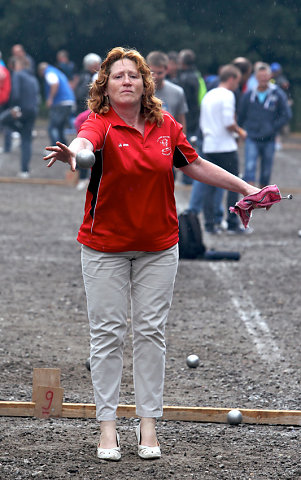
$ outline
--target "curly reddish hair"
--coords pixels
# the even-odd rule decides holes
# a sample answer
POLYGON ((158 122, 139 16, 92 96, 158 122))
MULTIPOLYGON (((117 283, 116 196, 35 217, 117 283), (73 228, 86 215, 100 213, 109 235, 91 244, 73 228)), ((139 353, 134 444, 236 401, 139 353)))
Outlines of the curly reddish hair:
POLYGON ((162 108, 162 101, 155 97, 155 87, 151 72, 144 58, 137 50, 120 47, 115 47, 109 51, 99 70, 97 79, 93 82, 90 88, 90 97, 88 101, 88 108, 95 113, 101 114, 108 112, 110 107, 108 99, 105 93, 112 64, 125 58, 135 62, 138 70, 142 76, 144 87, 144 93, 141 100, 141 112, 146 120, 152 123, 156 122, 158 126, 161 125, 163 121, 162 108))

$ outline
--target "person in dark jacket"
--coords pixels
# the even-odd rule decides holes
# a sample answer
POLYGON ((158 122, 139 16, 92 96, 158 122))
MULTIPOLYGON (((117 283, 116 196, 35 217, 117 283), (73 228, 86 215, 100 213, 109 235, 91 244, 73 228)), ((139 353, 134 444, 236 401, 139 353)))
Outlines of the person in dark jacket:
MULTIPOLYGON (((188 106, 188 111, 186 114, 186 128, 188 141, 195 143, 200 135, 199 126, 200 106, 199 102, 200 82, 200 76, 195 65, 195 53, 189 49, 184 49, 179 52, 178 60, 179 68, 177 82, 177 84, 183 88, 188 106)), ((182 180, 184 184, 191 184, 192 180, 183 174, 182 180)))
POLYGON ((195 53, 191 50, 181 50, 178 57, 179 65, 178 79, 177 82, 184 90, 188 106, 188 112, 186 115, 187 133, 187 137, 196 135, 198 131, 200 110, 199 103, 199 76, 195 66, 195 53))
POLYGON ((271 70, 268 64, 262 63, 256 73, 256 77, 258 84, 256 88, 244 94, 241 100, 239 111, 238 121, 239 125, 247 131, 247 136, 245 144, 245 165, 244 180, 255 185, 256 181, 257 159, 261 158, 259 183, 261 187, 269 184, 272 171, 275 148, 275 138, 280 129, 289 122, 291 115, 287 99, 283 91, 278 87, 270 82, 271 76, 271 70))
POLYGON ((13 113, 18 119, 19 130, 21 137, 21 170, 18 175, 23 178, 27 178, 29 175, 29 166, 31 158, 32 148, 32 133, 39 106, 39 83, 36 77, 31 73, 29 63, 26 58, 20 58, 14 57, 11 62, 11 65, 13 69, 12 76, 12 85, 10 103, 13 113))
POLYGON ((88 53, 83 59, 83 70, 80 74, 75 90, 76 103, 77 107, 77 115, 86 110, 87 108, 87 100, 89 96, 89 92, 91 84, 97 76, 101 63, 101 58, 98 54, 92 53, 88 53))

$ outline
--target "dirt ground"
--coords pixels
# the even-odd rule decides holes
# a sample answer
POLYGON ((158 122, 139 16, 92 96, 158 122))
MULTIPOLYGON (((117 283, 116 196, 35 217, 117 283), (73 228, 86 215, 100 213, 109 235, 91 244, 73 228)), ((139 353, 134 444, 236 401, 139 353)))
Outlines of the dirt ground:
MULTIPOLYGON (((167 348, 165 405, 300 410, 300 280, 301 238, 296 234, 301 227, 301 139, 292 135, 277 154, 272 182, 278 184, 285 194, 292 192, 295 199, 274 206, 269 212, 255 211, 251 223, 255 230, 253 235, 247 236, 205 238, 207 245, 218 250, 240 251, 242 259, 236 262, 180 261, 174 297, 167 328, 167 348), (200 366, 194 370, 186 367, 186 358, 191 352, 200 356, 200 366)), ((31 401, 33 367, 60 367, 65 402, 94 403, 90 376, 85 366, 89 351, 89 334, 80 263, 80 247, 75 238, 83 215, 84 193, 69 185, 17 183, 15 177, 19 167, 19 149, 15 147, 12 154, 0 154, 0 197, 1 231, 0 255, 1 401, 31 401), (3 177, 12 177, 8 183, 3 177)), ((42 479, 114 480, 129 479, 202 479, 222 480, 301 479, 300 451, 301 447, 301 429, 295 426, 231 425, 208 423, 196 423, 162 420, 158 422, 158 435, 162 448, 162 458, 158 461, 143 461, 138 458, 134 430, 137 419, 118 419, 118 428, 121 436, 122 460, 118 463, 101 463, 95 456, 98 437, 98 425, 94 419, 58 419, 40 420, 30 417, 0 417, 0 477, 7 480, 42 479)), ((66 167, 60 164, 48 170, 42 160, 43 149, 48 143, 45 125, 39 122, 35 139, 31 170, 33 178, 48 179, 65 179, 66 167)), ((120 403, 134 404, 132 375, 131 336, 129 331, 125 351, 120 403)), ((179 185, 175 189, 179 211, 186 207, 190 188, 179 185)))

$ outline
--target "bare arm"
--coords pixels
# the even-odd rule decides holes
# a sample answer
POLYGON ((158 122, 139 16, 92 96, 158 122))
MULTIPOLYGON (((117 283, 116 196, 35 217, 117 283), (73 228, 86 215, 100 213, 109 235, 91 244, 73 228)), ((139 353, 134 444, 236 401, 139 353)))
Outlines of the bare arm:
POLYGON ((259 189, 247 183, 238 177, 232 174, 212 163, 200 157, 198 157, 195 161, 186 166, 181 168, 184 173, 192 178, 204 183, 229 190, 231 191, 240 193, 244 196, 258 192, 259 189))
POLYGON ((64 144, 60 142, 56 142, 56 146, 49 146, 45 148, 52 153, 44 157, 44 161, 49 161, 46 167, 50 167, 58 160, 69 164, 72 171, 76 171, 76 155, 80 150, 87 149, 93 151, 93 144, 88 140, 84 138, 75 138, 68 147, 64 144))
POLYGON ((230 132, 234 132, 238 134, 240 138, 244 139, 242 140, 246 139, 247 135, 247 132, 245 130, 238 126, 238 125, 235 121, 235 123, 231 125, 226 127, 230 132))
POLYGON ((54 98, 57 92, 59 87, 59 83, 54 83, 50 85, 50 89, 48 98, 46 104, 47 102, 47 106, 50 107, 52 106, 54 98))

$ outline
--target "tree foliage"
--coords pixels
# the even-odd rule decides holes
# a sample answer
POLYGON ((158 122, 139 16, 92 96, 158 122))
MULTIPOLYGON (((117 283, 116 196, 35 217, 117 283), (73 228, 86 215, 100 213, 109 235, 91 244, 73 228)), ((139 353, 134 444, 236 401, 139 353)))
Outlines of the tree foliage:
POLYGON ((254 0, 250 3, 239 0, 212 0, 206 3, 195 0, 149 0, 145 2, 138 0, 43 0, 0 0, 0 28, 1 48, 5 57, 9 55, 11 45, 18 42, 24 44, 26 48, 38 61, 45 60, 53 61, 57 50, 64 47, 68 50, 76 62, 80 64, 82 56, 91 51, 95 51, 103 55, 110 48, 117 45, 135 46, 145 54, 154 49, 175 50, 188 47, 196 50, 199 67, 202 71, 213 71, 220 65, 239 55, 247 56, 253 61, 260 59, 268 61, 279 61, 294 78, 301 79, 300 38, 301 7, 297 0, 254 0))
POLYGON ((119 45, 135 47, 145 55, 150 51, 156 49, 167 51, 191 48, 196 52, 198 67, 203 73, 215 73, 220 65, 228 62, 237 56, 247 56, 251 61, 262 60, 269 62, 276 61, 282 64, 292 83, 301 85, 301 51, 300 47, 301 33, 301 5, 299 0, 214 0, 203 2, 196 0, 127 0, 9 0, 0 0, 0 49, 5 59, 9 57, 11 45, 21 42, 37 62, 44 61, 54 62, 57 49, 66 48, 80 69, 83 56, 90 52, 96 52, 103 56, 111 47, 119 45))
POLYGON ((205 3, 198 0, 149 0, 145 2, 138 0, 9 0, 0 0, 0 47, 5 57, 9 55, 11 45, 18 42, 24 44, 27 50, 39 61, 45 60, 54 61, 56 51, 61 48, 66 48, 79 66, 84 55, 92 50, 103 55, 107 50, 116 45, 134 46, 144 54, 154 49, 169 50, 179 50, 183 48, 193 48, 197 54, 199 68, 204 72, 214 72, 220 64, 224 64, 236 56, 247 56, 253 61, 261 59, 268 61, 279 61, 291 77, 301 81, 300 42, 301 7, 299 0, 254 0, 250 2, 238 0, 211 0, 205 3))

